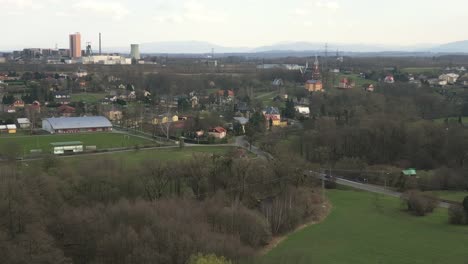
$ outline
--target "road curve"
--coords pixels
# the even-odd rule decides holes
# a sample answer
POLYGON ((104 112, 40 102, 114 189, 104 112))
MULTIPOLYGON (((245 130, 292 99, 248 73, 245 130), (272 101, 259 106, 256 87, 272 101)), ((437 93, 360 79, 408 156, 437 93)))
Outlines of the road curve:
MULTIPOLYGON (((348 180, 341 178, 334 178, 336 179, 336 183, 341 185, 346 186, 365 191, 369 192, 382 194, 385 195, 394 197, 399 198, 402 196, 402 193, 387 189, 384 188, 379 186, 361 183, 356 182, 348 180)), ((444 208, 449 208, 451 204, 444 202, 439 202, 439 207, 444 208)))

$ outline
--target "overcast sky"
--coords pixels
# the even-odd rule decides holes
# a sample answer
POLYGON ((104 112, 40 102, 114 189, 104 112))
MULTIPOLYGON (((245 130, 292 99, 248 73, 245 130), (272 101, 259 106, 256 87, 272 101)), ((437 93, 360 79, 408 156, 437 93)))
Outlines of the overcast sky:
POLYGON ((68 33, 81 32, 83 42, 91 41, 97 43, 98 33, 102 31, 104 47, 124 47, 131 43, 197 40, 226 46, 243 47, 252 47, 284 42, 306 41, 313 42, 363 43, 372 44, 405 45, 424 43, 443 43, 468 39, 468 0, 395 0, 389 1, 377 0, 204 0, 14 0, 0 0, 0 16, 2 23, 2 30, 0 34, 0 49, 17 49, 27 47, 53 48, 57 43, 61 47, 68 47, 68 33))

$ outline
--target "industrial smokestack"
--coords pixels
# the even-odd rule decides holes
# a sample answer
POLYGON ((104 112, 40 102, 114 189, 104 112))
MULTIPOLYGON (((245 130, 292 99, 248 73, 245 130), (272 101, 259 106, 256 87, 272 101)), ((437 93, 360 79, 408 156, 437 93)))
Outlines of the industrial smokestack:
POLYGON ((135 60, 140 60, 141 58, 139 47, 139 44, 131 44, 131 52, 130 57, 135 60))
POLYGON ((102 49, 101 44, 101 33, 99 33, 99 55, 102 55, 102 50, 101 47, 102 49))

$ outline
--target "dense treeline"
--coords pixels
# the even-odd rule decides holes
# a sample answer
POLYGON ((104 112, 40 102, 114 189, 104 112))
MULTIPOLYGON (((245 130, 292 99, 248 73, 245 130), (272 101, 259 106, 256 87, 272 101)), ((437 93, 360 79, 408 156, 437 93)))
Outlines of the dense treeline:
POLYGON ((290 231, 305 221, 316 219, 323 213, 321 193, 316 188, 315 180, 304 176, 302 159, 277 160, 269 162, 258 159, 235 158, 233 153, 225 156, 195 156, 190 160, 164 163, 150 158, 135 165, 129 165, 119 160, 107 159, 84 160, 78 165, 51 157, 37 164, 18 164, 2 165, 0 176, 0 252, 4 263, 187 263, 191 255, 201 253, 221 255, 234 260, 252 256, 255 251, 269 243, 272 236, 290 231))
MULTIPOLYGON (((411 184, 400 179, 400 169, 413 167, 420 171, 420 178, 415 184, 424 189, 468 189, 467 169, 468 165, 468 131, 460 116, 467 101, 463 93, 458 95, 456 101, 440 94, 428 87, 417 87, 401 84, 381 85, 376 93, 367 93, 363 91, 336 91, 331 93, 310 95, 310 104, 312 117, 304 123, 304 129, 287 133, 297 136, 290 137, 291 146, 307 160, 327 168, 332 167, 338 169, 359 171, 354 177, 369 178, 369 175, 363 176, 364 171, 374 169, 392 172, 392 179, 388 182, 403 189, 410 188, 411 184), (456 117, 451 121, 445 117, 456 117)), ((265 148, 271 145, 271 140, 266 140, 265 148)), ((379 184, 384 184, 384 179, 377 179, 379 184)))

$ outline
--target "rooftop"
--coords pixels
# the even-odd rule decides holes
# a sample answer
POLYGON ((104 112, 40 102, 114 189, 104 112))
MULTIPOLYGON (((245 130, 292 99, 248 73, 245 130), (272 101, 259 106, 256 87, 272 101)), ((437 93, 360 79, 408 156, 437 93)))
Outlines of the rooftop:
POLYGON ((91 117, 71 117, 49 118, 43 120, 49 122, 53 129, 72 129, 89 128, 112 127, 111 122, 106 118, 102 116, 95 116, 91 117))
POLYGON ((83 142, 79 141, 72 141, 68 142, 59 142, 51 143, 49 144, 55 147, 68 146, 84 145, 83 144, 83 142))

